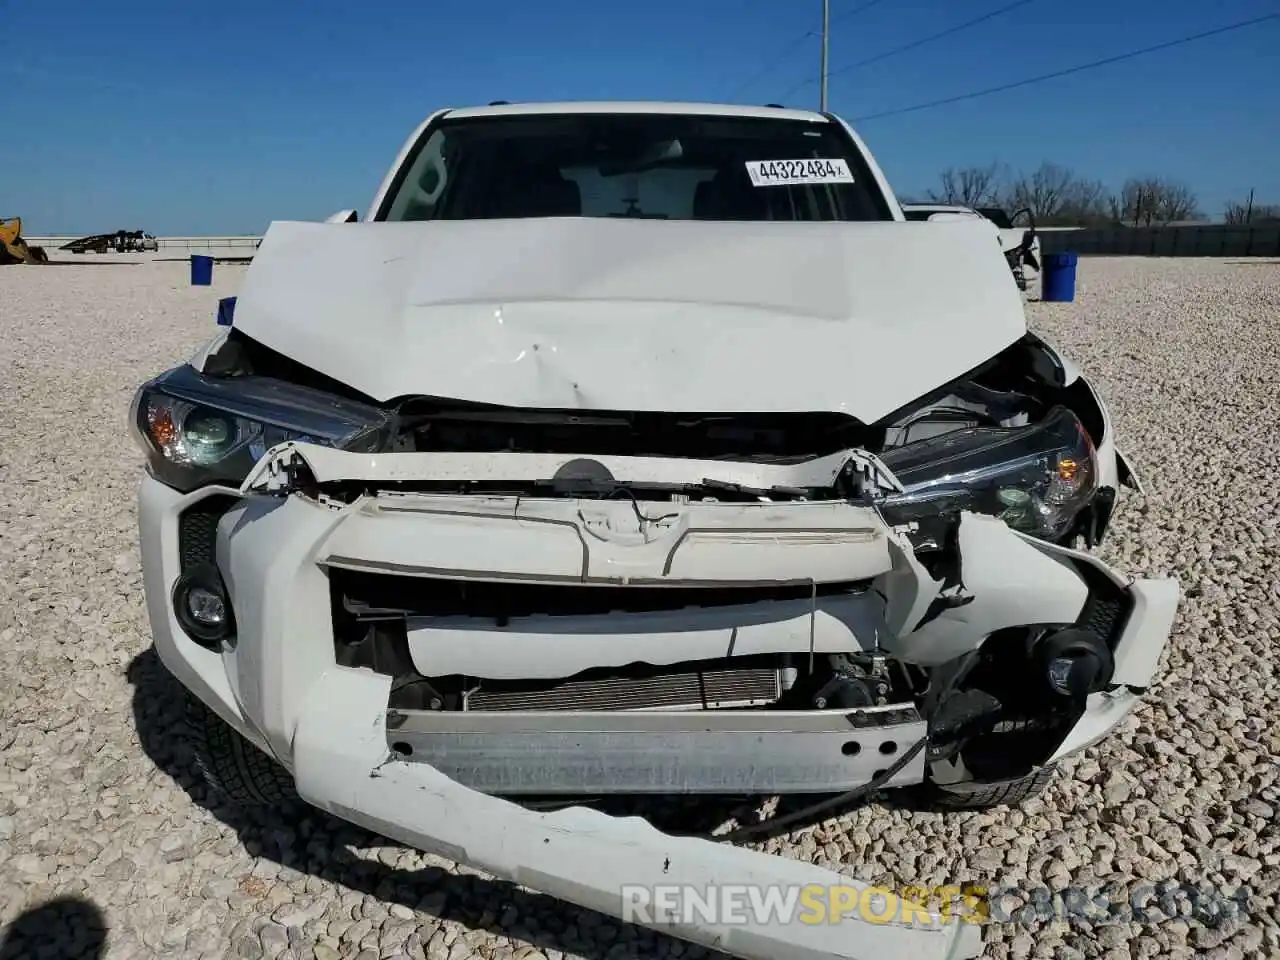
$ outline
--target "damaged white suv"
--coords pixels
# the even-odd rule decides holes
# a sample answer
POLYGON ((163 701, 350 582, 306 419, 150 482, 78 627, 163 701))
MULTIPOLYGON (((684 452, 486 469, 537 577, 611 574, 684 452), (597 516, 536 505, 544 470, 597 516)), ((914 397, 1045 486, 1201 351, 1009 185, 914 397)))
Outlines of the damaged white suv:
MULTIPOLYGON (((1110 732, 1150 684, 1176 612, 1176 582, 1125 578, 1087 551, 1103 537, 1121 484, 1134 486, 1101 398, 1070 363, 1027 329, 1021 298, 984 223, 910 223, 862 141, 837 117, 793 110, 696 104, 499 105, 435 113, 411 136, 361 222, 275 223, 264 237, 235 304, 234 322, 194 358, 140 388, 131 423, 149 458, 139 502, 149 620, 161 660, 196 697, 203 763, 216 785, 240 801, 273 802, 290 792, 349 821, 583 905, 622 917, 621 885, 672 882, 848 883, 824 869, 610 817, 585 805, 538 812, 522 799, 617 794, 856 795, 915 784, 945 805, 975 807, 1020 800, 1044 786, 1058 760, 1110 732)), ((954 956, 963 927, 906 922, 791 928, 654 918, 652 926, 747 957, 954 956)))

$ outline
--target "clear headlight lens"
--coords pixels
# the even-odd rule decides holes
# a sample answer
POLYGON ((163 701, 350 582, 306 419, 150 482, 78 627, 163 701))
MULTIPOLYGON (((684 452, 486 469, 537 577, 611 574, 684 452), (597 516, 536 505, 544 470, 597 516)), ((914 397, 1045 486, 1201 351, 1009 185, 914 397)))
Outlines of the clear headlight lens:
POLYGON ((206 466, 214 464, 243 447, 262 432, 263 424, 156 392, 148 397, 145 414, 147 436, 158 452, 171 462, 180 465, 206 466))
POLYGON ((304 441, 352 451, 373 452, 383 448, 390 431, 392 416, 382 409, 314 389, 264 377, 208 378, 186 365, 172 370, 140 388, 134 400, 131 420, 135 435, 169 483, 186 488, 214 481, 239 483, 266 450, 288 440, 304 441))
POLYGON ((882 500, 882 511, 891 523, 904 523, 956 509, 995 515, 1015 529, 1044 538, 1062 537, 1096 492, 1098 473, 1093 443, 1075 415, 1059 406, 1037 425, 1013 428, 976 428, 961 430, 887 451, 880 456, 906 489, 882 500))

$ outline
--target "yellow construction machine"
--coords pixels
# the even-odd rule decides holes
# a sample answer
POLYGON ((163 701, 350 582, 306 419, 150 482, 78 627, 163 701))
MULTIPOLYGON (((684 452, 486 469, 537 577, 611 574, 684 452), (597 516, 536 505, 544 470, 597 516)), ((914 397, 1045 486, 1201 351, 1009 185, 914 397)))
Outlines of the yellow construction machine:
POLYGON ((42 247, 28 245, 21 235, 22 222, 20 218, 0 219, 0 265, 12 263, 48 263, 48 256, 42 247))

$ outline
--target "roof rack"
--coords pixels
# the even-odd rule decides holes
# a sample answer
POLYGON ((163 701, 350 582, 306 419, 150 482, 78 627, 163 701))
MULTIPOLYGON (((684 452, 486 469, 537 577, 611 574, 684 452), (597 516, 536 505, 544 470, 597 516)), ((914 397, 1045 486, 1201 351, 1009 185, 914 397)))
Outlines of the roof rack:
POLYGON ((489 102, 488 106, 506 105, 510 105, 510 101, 502 100, 495 100, 489 102))
POLYGON ((768 103, 764 106, 771 108, 786 109, 783 104, 772 103, 768 103))

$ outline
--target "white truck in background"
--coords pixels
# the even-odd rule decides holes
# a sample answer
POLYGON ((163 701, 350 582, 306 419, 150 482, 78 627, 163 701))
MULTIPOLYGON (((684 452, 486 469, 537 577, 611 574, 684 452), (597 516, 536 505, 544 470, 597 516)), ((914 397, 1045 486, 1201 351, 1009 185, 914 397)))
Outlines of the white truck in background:
POLYGON ((1034 221, 1029 209, 1020 210, 1011 216, 1001 207, 983 207, 973 208, 961 205, 903 203, 902 208, 906 220, 950 219, 954 217, 985 220, 993 224, 999 242, 1020 290, 1026 290, 1031 280, 1038 276, 1041 263, 1041 248, 1034 221), (1014 225, 1025 216, 1026 226, 1014 225))

